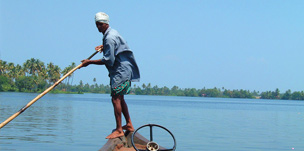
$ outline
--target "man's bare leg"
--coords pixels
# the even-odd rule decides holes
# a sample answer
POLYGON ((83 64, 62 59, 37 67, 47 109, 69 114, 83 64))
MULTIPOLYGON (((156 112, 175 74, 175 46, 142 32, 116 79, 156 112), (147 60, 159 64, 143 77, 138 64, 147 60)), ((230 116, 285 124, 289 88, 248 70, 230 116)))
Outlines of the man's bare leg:
POLYGON ((114 109, 114 113, 116 121, 116 128, 114 132, 113 133, 106 137, 106 139, 111 139, 119 137, 124 136, 124 133, 122 128, 121 119, 122 108, 121 103, 123 99, 123 96, 112 96, 112 102, 114 109))
POLYGON ((122 110, 122 112, 124 116, 126 121, 126 125, 123 126, 122 129, 132 132, 134 131, 134 128, 131 121, 128 109, 128 107, 124 99, 124 96, 122 96, 121 104, 122 110))

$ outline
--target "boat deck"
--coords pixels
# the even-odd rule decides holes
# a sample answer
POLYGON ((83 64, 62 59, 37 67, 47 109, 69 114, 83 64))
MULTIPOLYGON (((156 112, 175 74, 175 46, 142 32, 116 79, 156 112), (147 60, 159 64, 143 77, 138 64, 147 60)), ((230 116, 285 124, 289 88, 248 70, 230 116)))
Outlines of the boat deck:
MULTIPOLYGON (((99 151, 135 151, 135 150, 132 145, 131 141, 131 137, 133 133, 134 132, 125 132, 125 136, 113 139, 109 139, 107 142, 99 151)), ((146 148, 146 144, 150 141, 138 133, 136 133, 134 137, 135 146, 139 149, 145 150, 146 148)))

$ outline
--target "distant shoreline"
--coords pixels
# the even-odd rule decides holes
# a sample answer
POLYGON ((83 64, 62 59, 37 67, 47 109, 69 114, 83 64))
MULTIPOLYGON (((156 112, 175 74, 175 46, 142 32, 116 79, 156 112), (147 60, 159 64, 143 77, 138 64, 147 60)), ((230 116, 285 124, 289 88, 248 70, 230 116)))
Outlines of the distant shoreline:
MULTIPOLYGON (((46 64, 38 59, 31 58, 21 65, 7 62, 0 59, 0 92, 29 92, 40 93, 42 92, 55 83, 64 75, 74 68, 75 68, 75 63, 73 63, 67 67, 61 70, 59 66, 54 64, 51 62, 46 64)), ((232 90, 224 88, 204 88, 200 89, 190 88, 180 88, 176 86, 171 87, 173 88, 153 86, 149 83, 147 84, 142 84, 141 86, 133 85, 131 90, 131 94, 140 95, 148 95, 171 96, 180 96, 203 97, 232 98, 264 99, 272 99, 295 100, 304 100, 304 91, 298 91, 292 92, 288 90, 282 94, 278 88, 274 91, 258 92, 260 91, 252 91, 240 89, 232 90)), ((71 74, 55 88, 49 93, 72 94, 95 93, 106 94, 110 94, 110 85, 96 84, 96 78, 92 79, 95 84, 84 84, 81 79, 78 85, 73 85, 69 82, 73 80, 73 74, 71 74)))
MULTIPOLYGON (((57 91, 50 91, 49 94, 105 94, 110 95, 110 93, 100 93, 84 92, 80 93, 76 92, 68 92, 56 90, 57 91)), ((135 95, 152 96, 178 96, 176 95, 157 95, 141 94, 137 94, 131 93, 127 95, 135 95)), ((7 91, 5 92, 14 93, 34 93, 39 94, 43 92, 19 92, 7 91)), ((256 96, 253 98, 238 98, 241 99, 261 99, 268 100, 260 97, 262 96, 256 96)), ((228 97, 205 97, 208 98, 230 98, 228 97)), ((197 97, 197 96, 180 96, 183 97, 197 97)), ((270 99, 273 100, 285 100, 283 99, 270 99)), ((302 100, 294 100, 290 99, 290 100, 295 101, 304 101, 302 100)), ((3 92, 5 91, 0 91, 0 93, 3 92)), ((203 96, 199 96, 198 97, 202 97, 203 96)))

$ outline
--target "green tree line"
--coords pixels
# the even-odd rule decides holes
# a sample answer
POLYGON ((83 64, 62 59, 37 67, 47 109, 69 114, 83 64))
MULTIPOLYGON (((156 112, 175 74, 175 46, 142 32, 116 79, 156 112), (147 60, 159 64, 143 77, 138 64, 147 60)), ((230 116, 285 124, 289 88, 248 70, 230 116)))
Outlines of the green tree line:
MULTIPOLYGON (((12 63, 7 63, 6 61, 0 60, 0 91, 24 92, 40 92, 53 84, 60 79, 60 77, 68 72, 75 67, 75 63, 73 63, 67 67, 63 70, 57 65, 51 62, 46 64, 38 59, 31 58, 21 65, 12 63)), ((63 85, 68 86, 70 79, 72 76, 71 74, 63 85)), ((61 85, 61 89, 65 90, 64 89, 61 85)))
MULTIPOLYGON (((5 92, 9 91, 14 92, 41 92, 59 80, 61 76, 65 75, 67 73, 75 67, 75 63, 72 63, 67 67, 61 70, 59 66, 51 62, 46 64, 38 59, 31 58, 21 65, 7 62, 0 59, 0 91, 5 92)), ((261 92, 256 91, 242 90, 244 89, 236 90, 230 90, 223 88, 204 88, 200 89, 190 88, 180 88, 177 86, 173 86, 172 88, 164 87, 153 86, 149 83, 147 84, 143 84, 140 86, 136 85, 136 84, 132 86, 131 94, 140 95, 152 95, 175 96, 207 97, 241 98, 250 98, 273 99, 296 100, 304 100, 304 91, 298 92, 300 91, 291 92, 291 90, 288 90, 284 93, 280 93, 280 90, 261 92)), ((110 85, 96 84, 96 78, 93 79, 94 84, 85 84, 81 81, 77 84, 71 84, 73 80, 73 73, 52 91, 54 93, 97 93, 110 94, 110 85)))

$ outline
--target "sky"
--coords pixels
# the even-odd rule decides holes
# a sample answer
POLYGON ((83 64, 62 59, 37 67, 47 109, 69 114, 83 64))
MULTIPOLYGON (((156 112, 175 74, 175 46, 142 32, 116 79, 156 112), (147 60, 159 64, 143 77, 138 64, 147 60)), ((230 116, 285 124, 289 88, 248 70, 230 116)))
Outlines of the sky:
MULTIPOLYGON (((76 0, 29 0, 25 1, 19 0, 0 0, 0 59, 9 62, 22 65, 26 60, 32 58, 39 59, 46 64, 52 62, 63 69, 74 62, 78 65, 80 61, 90 56, 94 51, 95 46, 101 45, 103 35, 99 33, 95 25, 94 17, 97 12, 106 12, 110 17, 110 26, 118 31, 128 43, 134 54, 141 73, 141 82, 132 84, 140 86, 144 83, 160 87, 166 86, 170 88, 174 86, 181 88, 215 88, 238 89, 262 91, 274 91, 277 87, 283 92, 289 89, 293 91, 304 91, 304 27, 304 1, 300 0, 287 1, 283 0, 174 0, 157 0, 149 1, 129 0, 113 1, 93 0, 88 1, 76 0)), ((104 66, 91 65, 74 72, 73 84, 78 84, 81 79, 85 83, 92 84, 95 77, 98 84, 109 84, 108 72, 104 66)), ((91 59, 99 59, 103 57, 101 53, 91 59)))

